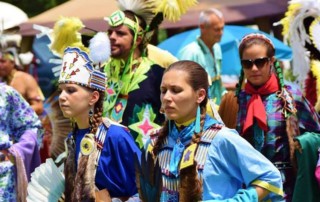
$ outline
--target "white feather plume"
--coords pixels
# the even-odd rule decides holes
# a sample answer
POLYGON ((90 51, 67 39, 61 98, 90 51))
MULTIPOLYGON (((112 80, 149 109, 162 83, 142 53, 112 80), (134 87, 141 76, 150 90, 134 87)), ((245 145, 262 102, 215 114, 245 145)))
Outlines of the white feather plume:
POLYGON ((90 41, 89 48, 90 52, 89 54, 94 64, 98 64, 101 65, 105 62, 109 60, 111 53, 111 47, 109 38, 106 33, 102 32, 98 32, 90 41))
POLYGON ((133 12, 143 18, 146 22, 149 25, 155 15, 154 12, 156 4, 155 5, 154 1, 142 0, 118 0, 118 3, 120 10, 125 11, 125 10, 129 10, 133 12))
POLYGON ((290 44, 293 50, 293 74, 297 76, 298 84, 304 89, 304 82, 306 78, 310 68, 310 53, 305 47, 306 42, 311 44, 311 39, 303 23, 305 18, 311 16, 315 17, 319 16, 320 10, 320 0, 291 0, 288 4, 299 4, 300 6, 299 10, 295 14, 291 19, 290 22, 289 32, 287 36, 284 37, 288 38, 289 36, 290 44))

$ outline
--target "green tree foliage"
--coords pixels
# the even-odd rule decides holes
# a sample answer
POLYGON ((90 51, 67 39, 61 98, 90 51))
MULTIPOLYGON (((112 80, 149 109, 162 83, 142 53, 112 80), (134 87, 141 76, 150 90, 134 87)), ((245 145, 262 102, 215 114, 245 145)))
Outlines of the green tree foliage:
POLYGON ((28 16, 30 18, 43 12, 58 5, 63 3, 67 1, 68 0, 3 0, 1 1, 6 2, 18 7, 19 8, 25 12, 28 16))

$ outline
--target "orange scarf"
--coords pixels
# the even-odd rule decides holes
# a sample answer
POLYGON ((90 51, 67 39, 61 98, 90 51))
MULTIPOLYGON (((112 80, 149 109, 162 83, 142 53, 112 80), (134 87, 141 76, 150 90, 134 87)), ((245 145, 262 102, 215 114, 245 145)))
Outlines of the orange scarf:
POLYGON ((253 121, 255 117, 256 118, 258 125, 262 130, 266 131, 268 130, 266 112, 261 98, 260 95, 267 95, 275 92, 279 90, 279 88, 280 88, 278 83, 277 78, 274 74, 272 74, 269 80, 262 86, 259 89, 255 89, 250 83, 246 83, 245 88, 245 92, 252 95, 247 105, 247 114, 245 122, 243 128, 243 135, 247 129, 251 126, 253 125, 253 121))

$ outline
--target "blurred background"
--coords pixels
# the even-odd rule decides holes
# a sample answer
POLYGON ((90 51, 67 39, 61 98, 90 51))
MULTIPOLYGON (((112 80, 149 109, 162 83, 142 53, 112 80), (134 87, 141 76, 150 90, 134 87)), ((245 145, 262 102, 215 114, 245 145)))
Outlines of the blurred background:
MULTIPOLYGON (((82 31, 84 38, 92 36, 97 31, 106 31, 108 25, 103 19, 117 9, 117 2, 114 0, 74 0, 67 1, 63 0, 35 0, 31 1, 15 0, 0 1, 0 20, 2 33, 13 33, 20 41, 21 53, 31 52, 34 56, 29 64, 25 65, 25 70, 32 74, 37 79, 42 90, 46 98, 54 92, 55 88, 55 82, 58 75, 58 70, 61 62, 59 58, 52 54, 48 47, 50 40, 46 33, 52 28, 54 23, 60 16, 75 17, 79 17, 87 28, 82 31)), ((154 36, 151 43, 159 46, 175 55, 177 50, 173 51, 177 44, 187 43, 183 34, 192 32, 195 36, 197 35, 198 17, 201 11, 207 8, 213 7, 221 10, 224 15, 226 26, 225 33, 223 37, 224 42, 230 34, 237 33, 237 37, 232 41, 232 45, 228 44, 228 51, 225 51, 225 57, 231 58, 226 52, 233 50, 233 59, 227 59, 234 62, 230 64, 223 64, 222 71, 224 81, 229 82, 236 82, 240 67, 240 63, 237 54, 237 41, 249 30, 258 30, 271 35, 282 46, 283 39, 281 34, 282 26, 274 26, 274 23, 282 19, 287 9, 288 4, 288 0, 198 0, 198 4, 193 7, 176 22, 172 22, 164 21, 159 30, 154 36), (234 26, 244 27, 245 32, 234 31, 230 30, 234 26), (167 43, 171 41, 175 41, 175 43, 167 43)), ((284 46, 286 48, 285 56, 279 59, 291 60, 291 48, 284 46)), ((227 46, 222 44, 222 47, 227 46)))

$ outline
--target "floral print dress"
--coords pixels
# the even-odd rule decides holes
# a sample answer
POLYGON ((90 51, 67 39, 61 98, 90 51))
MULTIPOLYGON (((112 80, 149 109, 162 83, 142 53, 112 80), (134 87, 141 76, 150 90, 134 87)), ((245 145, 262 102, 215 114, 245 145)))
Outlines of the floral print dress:
MULTIPOLYGON (((38 117, 30 106, 22 97, 18 92, 11 87, 4 84, 0 83, 0 147, 0 151, 6 150, 10 152, 12 145, 19 142, 21 137, 26 134, 26 131, 34 131, 37 136, 37 145, 40 145, 42 137, 41 123, 38 117)), ((15 166, 9 161, 4 161, 4 155, 0 152, 2 157, 0 161, 0 201, 16 201, 15 176, 15 166)), ((28 157, 28 154, 23 154, 24 157, 28 157)), ((18 150, 19 154, 22 150, 18 150)), ((28 138, 24 138, 25 141, 28 138)))

